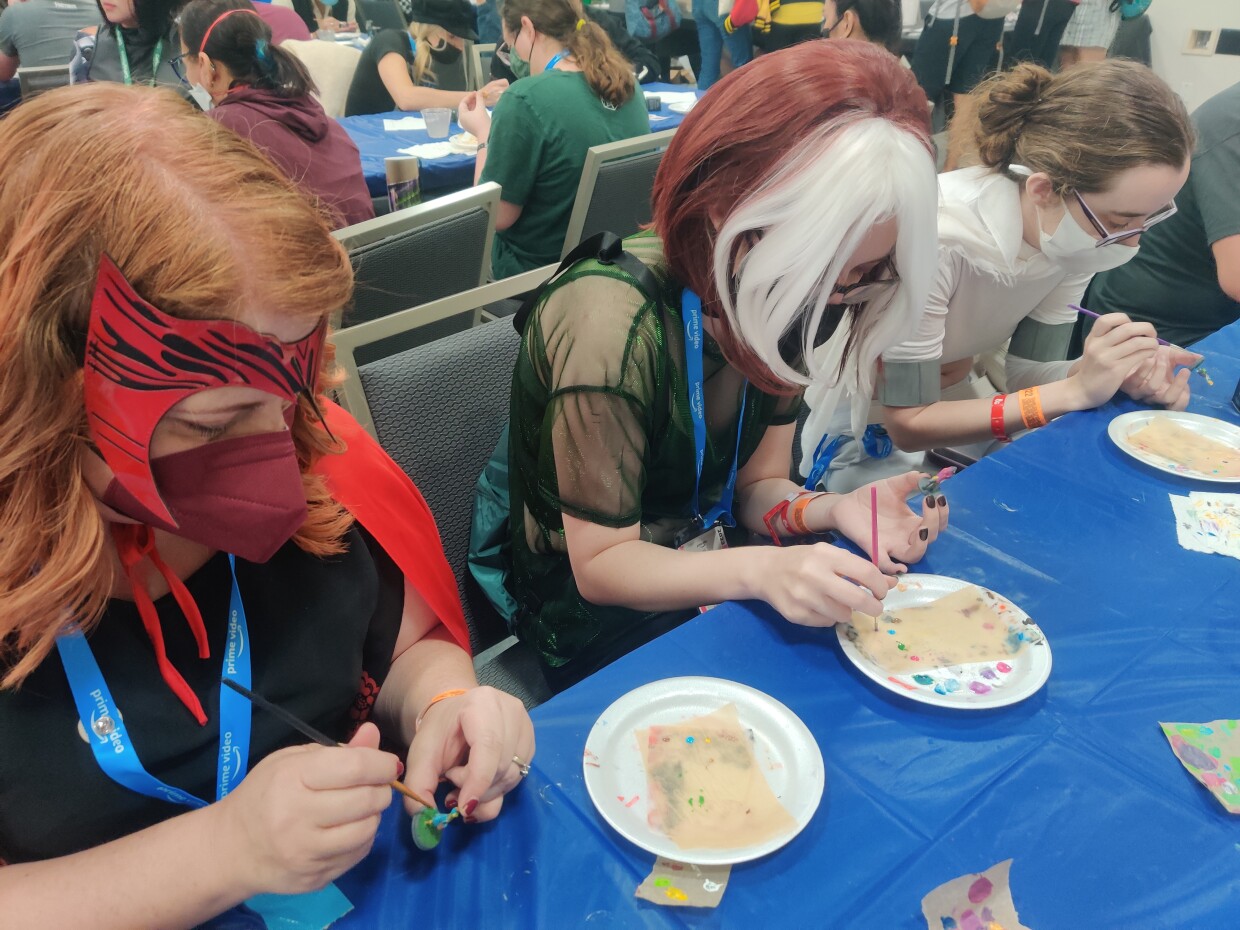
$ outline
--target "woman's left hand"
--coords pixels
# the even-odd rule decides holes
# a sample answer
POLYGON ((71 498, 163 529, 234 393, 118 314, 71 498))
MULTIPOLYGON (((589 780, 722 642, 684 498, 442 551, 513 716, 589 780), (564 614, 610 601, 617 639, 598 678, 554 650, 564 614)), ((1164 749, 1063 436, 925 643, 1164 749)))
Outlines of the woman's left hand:
MULTIPOLYGON (((929 546, 947 526, 949 513, 947 501, 940 490, 924 499, 922 515, 916 514, 905 501, 918 490, 919 481, 925 476, 915 471, 873 483, 877 486, 879 551, 878 568, 888 574, 908 571, 905 564, 920 560, 929 546)), ((865 485, 839 498, 830 512, 834 527, 864 551, 870 553, 872 538, 870 492, 871 485, 865 485)))
POLYGON ((481 142, 487 141, 489 137, 490 123, 490 117, 484 105, 482 91, 468 93, 461 101, 457 110, 457 119, 460 126, 465 130, 473 135, 481 142))
POLYGON ((1121 386, 1121 390, 1134 400, 1175 410, 1185 409, 1191 396, 1189 383, 1192 373, 1191 369, 1202 361, 1203 356, 1178 347, 1160 345, 1152 358, 1129 375, 1121 386), (1185 366, 1177 372, 1176 366, 1185 366))
MULTIPOLYGON (((467 821, 485 821, 497 817, 503 802, 503 796, 520 782, 523 776, 515 759, 528 766, 535 752, 533 725, 521 701, 513 696, 488 686, 475 686, 462 695, 440 701, 427 710, 409 749, 404 782, 422 797, 432 799, 442 776, 456 786, 446 799, 447 810, 459 806, 467 821)), ((415 802, 405 799, 406 808, 412 816, 421 810, 415 802)))

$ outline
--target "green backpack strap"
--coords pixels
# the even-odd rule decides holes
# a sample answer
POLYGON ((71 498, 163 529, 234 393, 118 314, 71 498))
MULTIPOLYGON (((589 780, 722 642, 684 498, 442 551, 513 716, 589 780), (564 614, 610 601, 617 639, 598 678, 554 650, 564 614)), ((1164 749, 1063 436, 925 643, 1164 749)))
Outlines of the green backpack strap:
POLYGON ((513 317, 514 326, 518 334, 522 334, 529 316, 549 286, 574 265, 583 260, 597 260, 600 264, 617 266, 629 275, 647 300, 656 301, 660 293, 659 283, 652 271, 639 259, 624 249, 622 238, 610 232, 602 232, 582 242, 566 256, 554 274, 540 287, 529 295, 513 317))

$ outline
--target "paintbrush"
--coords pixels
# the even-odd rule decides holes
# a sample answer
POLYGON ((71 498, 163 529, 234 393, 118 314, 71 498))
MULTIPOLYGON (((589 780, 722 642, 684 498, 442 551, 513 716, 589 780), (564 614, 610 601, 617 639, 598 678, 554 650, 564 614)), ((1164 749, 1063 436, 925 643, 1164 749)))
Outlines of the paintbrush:
MULTIPOLYGON (((317 743, 329 747, 342 747, 346 745, 330 738, 303 721, 284 708, 273 703, 226 677, 222 677, 220 682, 246 698, 253 704, 271 713, 291 727, 317 743)), ((389 784, 395 790, 426 808, 435 811, 436 816, 449 816, 439 814, 437 806, 424 800, 416 793, 399 780, 393 780, 389 784)))
MULTIPOLYGON (((1096 320, 1100 318, 1101 314, 1080 306, 1073 304, 1069 304, 1069 308, 1080 314, 1096 320)), ((1201 375, 1210 387, 1214 384, 1204 365, 1204 357, 1202 362, 1192 369, 1193 372, 1201 375)), ((1177 349, 1181 351, 1192 351, 1183 348, 1160 337, 1156 337, 1159 344, 1168 347, 1177 349)))
MULTIPOLYGON (((877 490, 876 484, 871 484, 870 489, 871 515, 872 545, 871 546, 871 559, 873 564, 877 567, 879 563, 878 556, 878 547, 879 543, 878 536, 877 490)), ((878 632, 878 626, 877 617, 874 617, 874 624, 875 632, 878 632)))

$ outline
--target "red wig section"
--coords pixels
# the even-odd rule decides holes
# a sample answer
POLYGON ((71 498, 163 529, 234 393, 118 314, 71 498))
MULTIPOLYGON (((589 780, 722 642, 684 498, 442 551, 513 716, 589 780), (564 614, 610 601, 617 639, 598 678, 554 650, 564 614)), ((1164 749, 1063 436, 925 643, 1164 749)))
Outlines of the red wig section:
POLYGON ((673 138, 657 172, 652 195, 654 227, 662 239, 666 260, 675 278, 701 296, 704 312, 716 320, 717 339, 727 359, 759 388, 772 393, 787 393, 790 387, 774 379, 750 349, 734 334, 722 313, 713 268, 716 233, 736 205, 750 197, 820 127, 862 115, 886 118, 920 138, 931 153, 928 100, 912 75, 891 53, 870 43, 852 40, 814 40, 760 57, 722 79, 693 108, 673 138))

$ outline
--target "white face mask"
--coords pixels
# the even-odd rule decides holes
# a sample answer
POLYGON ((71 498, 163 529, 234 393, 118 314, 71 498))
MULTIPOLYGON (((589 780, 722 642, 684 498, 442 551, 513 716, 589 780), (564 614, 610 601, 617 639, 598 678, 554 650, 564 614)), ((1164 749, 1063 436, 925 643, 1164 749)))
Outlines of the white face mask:
POLYGON ((203 112, 210 110, 213 106, 213 102, 210 94, 201 84, 193 84, 190 88, 190 94, 203 112))
POLYGON ((1138 248, 1121 242, 1098 248, 1096 239, 1083 229, 1065 206, 1064 214, 1054 232, 1050 234, 1046 233, 1041 224, 1041 210, 1036 207, 1039 223, 1040 249, 1047 259, 1065 271, 1073 274, 1098 273, 1118 267, 1131 260, 1137 254, 1138 248))

